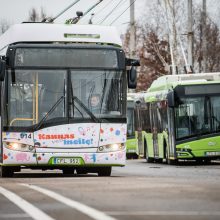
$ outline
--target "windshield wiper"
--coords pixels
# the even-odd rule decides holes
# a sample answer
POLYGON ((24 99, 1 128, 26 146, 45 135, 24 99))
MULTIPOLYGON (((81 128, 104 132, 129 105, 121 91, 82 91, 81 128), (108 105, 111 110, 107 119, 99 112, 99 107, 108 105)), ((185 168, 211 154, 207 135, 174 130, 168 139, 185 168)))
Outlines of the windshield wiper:
POLYGON ((44 121, 46 121, 46 120, 49 116, 56 108, 61 102, 64 98, 64 96, 61 96, 51 108, 41 120, 37 125, 36 124, 35 130, 38 130, 40 128, 44 121))
POLYGON ((86 112, 95 122, 100 123, 100 120, 97 118, 96 117, 84 104, 78 97, 74 96, 72 96, 72 100, 73 98, 72 102, 74 103, 74 99, 86 112))

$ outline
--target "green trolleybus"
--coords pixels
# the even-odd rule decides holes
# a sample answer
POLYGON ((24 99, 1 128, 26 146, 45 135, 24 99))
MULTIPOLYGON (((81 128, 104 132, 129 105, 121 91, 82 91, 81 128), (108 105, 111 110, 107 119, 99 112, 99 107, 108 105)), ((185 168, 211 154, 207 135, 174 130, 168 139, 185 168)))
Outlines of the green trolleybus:
POLYGON ((0 129, 0 177, 11 176, 22 168, 41 169, 60 169, 67 174, 75 173, 84 174, 90 172, 97 173, 101 176, 110 176, 112 166, 125 166, 126 152, 125 146, 127 130, 126 117, 127 87, 134 88, 136 83, 136 71, 134 67, 135 60, 126 59, 122 47, 121 40, 114 27, 108 27, 92 25, 74 25, 43 23, 24 23, 13 26, 0 37, 0 89, 1 94, 0 129), (130 70, 126 71, 126 66, 131 66, 130 70))
POLYGON ((126 155, 128 159, 133 158, 135 159, 138 158, 139 153, 138 146, 137 132, 135 130, 135 93, 128 93, 127 96, 127 132, 126 151, 126 155))
POLYGON ((138 93, 128 93, 127 96, 127 134, 126 151, 127 157, 128 159, 133 158, 133 159, 142 158, 145 156, 144 153, 144 149, 142 144, 143 140, 142 141, 143 137, 142 127, 143 123, 141 121, 141 115, 143 102, 142 101, 145 93, 140 92, 138 93))
POLYGON ((201 74, 169 75, 163 76, 154 81, 146 93, 144 99, 145 110, 141 112, 141 118, 143 133, 143 144, 147 162, 152 162, 156 161, 161 162, 165 159, 170 164, 175 164, 179 159, 188 160, 194 160, 206 162, 211 161, 209 160, 220 158, 220 73, 205 73, 201 74))

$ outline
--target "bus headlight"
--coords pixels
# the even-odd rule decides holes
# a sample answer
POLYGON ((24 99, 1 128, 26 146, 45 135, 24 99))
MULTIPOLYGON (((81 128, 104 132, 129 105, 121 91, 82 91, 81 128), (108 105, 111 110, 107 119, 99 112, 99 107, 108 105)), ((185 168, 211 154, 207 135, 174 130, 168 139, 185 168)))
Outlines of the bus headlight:
POLYGON ((98 147, 97 152, 108 152, 117 151, 124 150, 125 148, 125 144, 121 143, 119 144, 114 144, 106 145, 98 147))
POLYGON ((11 150, 19 151, 28 152, 32 152, 36 149, 35 148, 34 146, 20 143, 10 142, 5 142, 4 145, 5 147, 11 150))

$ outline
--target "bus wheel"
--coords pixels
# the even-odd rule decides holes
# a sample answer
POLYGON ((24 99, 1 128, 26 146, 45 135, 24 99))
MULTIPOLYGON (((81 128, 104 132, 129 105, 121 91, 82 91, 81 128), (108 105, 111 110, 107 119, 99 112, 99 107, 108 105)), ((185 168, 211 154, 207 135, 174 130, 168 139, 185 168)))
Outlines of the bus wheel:
POLYGON ((13 169, 9 167, 0 166, 0 177, 4 178, 5 177, 12 177, 14 173, 13 169))
POLYGON ((178 160, 176 159, 172 160, 168 159, 167 162, 169 165, 177 165, 178 164, 178 160))
POLYGON ((77 168, 76 171, 78 175, 85 174, 89 173, 87 172, 89 171, 85 168, 77 168))
POLYGON ((75 169, 71 167, 67 167, 69 168, 63 168, 62 170, 64 175, 69 175, 74 174, 75 169))
POLYGON ((146 154, 146 162, 149 163, 153 163, 154 162, 154 158, 150 157, 149 158, 146 154))
POLYGON ((154 158, 148 156, 148 151, 147 144, 145 150, 146 148, 146 155, 145 153, 146 157, 146 162, 149 163, 153 163, 154 162, 154 158))
POLYGON ((100 167, 98 170, 98 176, 111 176, 112 167, 100 167))

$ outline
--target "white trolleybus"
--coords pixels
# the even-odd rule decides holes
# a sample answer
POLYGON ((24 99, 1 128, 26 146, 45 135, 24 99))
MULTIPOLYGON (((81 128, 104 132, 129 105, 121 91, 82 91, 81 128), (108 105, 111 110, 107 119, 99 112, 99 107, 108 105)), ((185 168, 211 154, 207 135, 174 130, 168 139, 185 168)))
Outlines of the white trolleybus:
POLYGON ((1 112, 1 120, 0 177, 12 176, 14 172, 18 172, 23 168, 40 169, 44 170, 51 169, 61 169, 65 175, 73 173, 84 174, 89 172, 96 173, 100 176, 110 176, 112 166, 125 166, 126 152, 125 146, 127 129, 126 124, 126 101, 127 84, 129 88, 135 87, 136 79, 136 71, 134 66, 139 65, 137 61, 125 58, 120 38, 114 27, 103 27, 92 25, 74 25, 39 23, 23 23, 12 27, 0 37, 0 48, 1 112), (127 72, 126 66, 131 66, 127 72))

